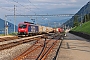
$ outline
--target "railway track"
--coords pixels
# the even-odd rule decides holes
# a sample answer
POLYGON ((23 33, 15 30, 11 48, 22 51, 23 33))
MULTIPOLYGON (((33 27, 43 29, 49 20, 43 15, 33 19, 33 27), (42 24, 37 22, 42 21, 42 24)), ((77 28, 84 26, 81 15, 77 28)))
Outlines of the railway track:
MULTIPOLYGON (((7 39, 8 41, 5 41, 6 39, 5 38, 2 38, 2 39, 5 39, 4 41, 2 40, 2 42, 0 42, 0 43, 2 43, 2 42, 8 42, 8 43, 0 44, 0 52, 1 50, 8 49, 18 45, 17 45, 24 44, 24 43, 31 42, 31 41, 35 41, 36 40, 36 41, 39 40, 41 36, 38 37, 35 36, 35 37, 31 37, 32 38, 28 37, 28 38, 23 38, 18 40, 15 40, 13 41, 13 40, 12 41, 9 40, 8 39, 17 39, 17 37, 15 38, 12 37, 12 38, 10 38, 8 37, 8 39, 7 39)), ((7 37, 6 38, 7 38, 7 37)))
MULTIPOLYGON (((22 36, 21 37, 15 36, 11 37, 4 37, 0 38, 0 42, 8 41, 17 39, 26 38, 26 36, 22 36)), ((33 37, 31 36, 27 36, 28 37, 33 37)), ((36 36, 38 35, 33 35, 36 36)))
MULTIPOLYGON (((19 56, 14 59, 15 60, 44 60, 48 58, 48 54, 49 56, 53 50, 57 51, 58 47, 56 49, 56 46, 58 46, 60 42, 60 40, 57 40, 61 37, 57 37, 54 39, 48 39, 44 38, 46 39, 41 39, 37 41, 38 42, 34 44, 27 50, 19 56)), ((53 53, 55 54, 57 52, 53 53)), ((54 55, 54 56, 55 56, 56 55, 54 55)), ((52 59, 53 59, 53 58, 52 57, 52 59)))
POLYGON ((18 39, 20 39, 16 36, 14 37, 6 37, 0 38, 0 42, 7 41, 18 39))
POLYGON ((25 43, 32 41, 34 40, 30 40, 28 39, 26 40, 25 40, 13 42, 6 44, 0 45, 0 50, 8 49, 9 48, 19 45, 25 43))

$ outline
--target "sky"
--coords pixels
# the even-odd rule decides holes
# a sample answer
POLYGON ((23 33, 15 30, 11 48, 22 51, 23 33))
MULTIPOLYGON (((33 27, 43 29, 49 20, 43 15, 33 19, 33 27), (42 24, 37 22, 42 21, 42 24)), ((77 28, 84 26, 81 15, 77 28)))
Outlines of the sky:
MULTIPOLYGON (((0 18, 5 19, 5 15, 14 15, 14 4, 15 6, 15 14, 18 15, 33 15, 31 14, 35 15, 36 13, 36 15, 45 14, 73 14, 77 13, 80 9, 82 7, 86 4, 88 4, 86 3, 90 1, 88 0, 0 0, 0 18)), ((33 17, 31 16, 27 17, 23 16, 25 17, 18 17, 20 18, 16 17, 17 21, 18 22, 22 22, 20 21, 31 19, 29 18, 34 18, 38 20, 42 19, 45 20, 46 19, 47 20, 51 20, 51 18, 45 17, 41 16, 43 17, 33 17)), ((13 20, 13 17, 7 17, 7 20, 11 21, 13 23, 15 22, 11 20, 13 20)), ((69 18, 71 17, 65 17, 59 18, 55 17, 58 19, 59 19, 63 20, 64 18, 64 20, 69 18)), ((36 21, 39 22, 41 21, 36 21)), ((53 20, 53 17, 52 18, 53 20)), ((45 21, 44 22, 45 24, 45 21)))

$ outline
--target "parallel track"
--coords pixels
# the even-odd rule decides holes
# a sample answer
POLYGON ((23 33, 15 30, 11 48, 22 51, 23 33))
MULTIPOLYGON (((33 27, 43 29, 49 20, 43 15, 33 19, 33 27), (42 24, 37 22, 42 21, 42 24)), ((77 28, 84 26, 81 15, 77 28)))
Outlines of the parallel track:
POLYGON ((6 44, 0 45, 0 50, 2 50, 10 48, 24 43, 32 41, 33 40, 23 40, 21 41, 13 42, 6 44))
POLYGON ((45 60, 48 56, 52 50, 53 50, 57 43, 58 42, 60 41, 56 39, 57 40, 49 39, 50 40, 43 39, 45 40, 40 39, 39 41, 38 39, 38 42, 30 47, 30 48, 23 53, 19 56, 14 59, 15 60, 45 60))
POLYGON ((16 41, 5 44, 0 45, 0 51, 6 49, 8 49, 21 44, 29 42, 36 40, 36 41, 40 39, 41 38, 30 38, 32 39, 27 39, 16 41))
POLYGON ((6 37, 0 38, 0 42, 7 41, 13 40, 16 39, 20 39, 16 36, 14 37, 6 37))

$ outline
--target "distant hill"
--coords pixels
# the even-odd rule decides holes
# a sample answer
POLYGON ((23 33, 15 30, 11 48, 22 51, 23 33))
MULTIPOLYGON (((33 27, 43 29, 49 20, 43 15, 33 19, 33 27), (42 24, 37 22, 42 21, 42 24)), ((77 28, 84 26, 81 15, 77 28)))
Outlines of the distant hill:
MULTIPOLYGON (((5 28, 5 21, 4 20, 0 18, 0 34, 4 34, 5 28)), ((9 26, 8 30, 9 28, 9 33, 12 33, 14 30, 14 25, 12 23, 8 22, 8 28, 9 26)), ((16 32, 17 30, 17 25, 16 27, 16 32)))
MULTIPOLYGON (((82 19, 83 20, 85 15, 90 13, 90 1, 80 9, 75 15, 79 15, 79 17, 77 18, 80 23, 82 19)), ((74 23, 74 15, 70 20, 66 21, 63 25, 70 26, 68 27, 73 27, 74 23)))
POLYGON ((49 26, 55 28, 55 27, 59 27, 65 22, 71 18, 61 19, 59 19, 51 18, 51 20, 50 20, 45 23, 42 22, 44 21, 40 22, 44 24, 40 24, 44 26, 49 26))

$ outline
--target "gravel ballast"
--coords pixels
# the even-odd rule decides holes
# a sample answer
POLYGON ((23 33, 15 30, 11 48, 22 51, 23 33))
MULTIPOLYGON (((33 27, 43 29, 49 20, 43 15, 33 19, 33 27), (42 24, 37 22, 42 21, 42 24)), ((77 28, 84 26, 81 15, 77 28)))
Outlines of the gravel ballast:
POLYGON ((16 57, 23 53, 25 51, 32 45, 36 42, 35 41, 31 41, 31 42, 26 43, 13 47, 9 49, 7 49, 0 51, 0 60, 12 60, 16 57))

